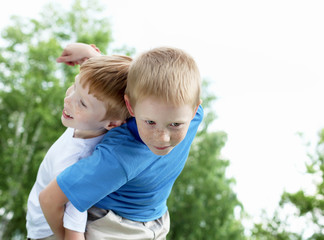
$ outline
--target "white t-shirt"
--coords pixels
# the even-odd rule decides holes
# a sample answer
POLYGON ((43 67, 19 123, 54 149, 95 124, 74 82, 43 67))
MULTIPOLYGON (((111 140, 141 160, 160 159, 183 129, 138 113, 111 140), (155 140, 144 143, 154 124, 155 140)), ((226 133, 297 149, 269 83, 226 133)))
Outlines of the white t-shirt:
MULTIPOLYGON (((27 229, 27 237, 36 239, 39 238, 45 238, 53 234, 42 212, 39 201, 39 193, 59 174, 66 168, 70 166, 82 158, 89 156, 93 152, 94 148, 102 139, 104 135, 89 139, 73 138, 74 129, 68 127, 65 132, 60 137, 50 148, 44 158, 39 168, 36 181, 30 193, 27 204, 27 221, 26 225, 27 229)), ((63 222, 64 222, 64 227, 79 232, 84 232, 87 219, 87 212, 79 212, 69 201, 66 205, 63 222)))

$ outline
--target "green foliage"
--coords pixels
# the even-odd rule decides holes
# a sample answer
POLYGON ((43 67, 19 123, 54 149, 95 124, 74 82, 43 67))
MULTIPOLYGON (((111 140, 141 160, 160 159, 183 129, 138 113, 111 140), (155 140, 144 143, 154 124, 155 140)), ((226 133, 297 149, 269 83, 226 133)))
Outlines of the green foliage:
POLYGON ((307 154, 310 158, 310 162, 306 164, 307 173, 313 177, 315 190, 313 193, 307 193, 303 190, 300 190, 295 193, 284 192, 281 197, 280 206, 272 219, 263 219, 264 224, 256 224, 253 230, 252 239, 259 240, 268 239, 299 240, 303 239, 312 240, 324 240, 324 224, 323 220, 324 212, 324 140, 324 128, 319 134, 319 140, 315 150, 315 155, 307 154), (279 213, 284 214, 285 207, 292 206, 295 208, 294 216, 305 221, 305 227, 301 229, 297 229, 298 232, 290 230, 292 220, 288 221, 291 216, 286 216, 284 219, 279 217, 279 213), (310 230, 313 232, 310 234, 305 234, 310 230))
POLYGON ((214 114, 211 107, 215 97, 207 91, 208 87, 208 83, 204 81, 203 88, 203 103, 205 115, 201 128, 196 137, 191 150, 186 166, 176 182, 169 197, 168 204, 171 220, 171 229, 167 239, 178 240, 184 239, 188 240, 205 239, 240 240, 244 239, 243 228, 239 220, 236 220, 234 216, 234 208, 242 208, 236 196, 231 187, 235 180, 227 179, 225 175, 229 162, 220 158, 220 152, 226 141, 227 135, 222 132, 207 132, 209 125, 215 118, 214 114))
POLYGON ((319 141, 316 147, 315 156, 310 155, 310 163, 306 165, 307 173, 312 175, 314 178, 315 192, 311 195, 306 193, 302 190, 295 193, 284 193, 281 200, 280 204, 283 205, 289 203, 294 205, 298 209, 297 215, 300 217, 307 215, 311 216, 312 225, 314 226, 314 233, 308 240, 320 240, 324 239, 324 223, 323 219, 324 213, 324 128, 319 134, 319 141))
POLYGON ((282 219, 279 215, 280 214, 276 211, 273 216, 271 220, 266 220, 267 215, 263 215, 264 223, 259 223, 254 225, 254 227, 252 231, 252 235, 251 239, 256 240, 301 240, 303 239, 301 235, 296 233, 293 233, 286 229, 290 226, 287 223, 287 217, 286 219, 282 219))
POLYGON ((0 239, 25 239, 26 232, 25 228, 26 206, 28 195, 36 178, 38 167, 48 149, 64 130, 60 120, 65 90, 74 80, 79 67, 69 67, 56 63, 55 59, 61 54, 63 48, 67 43, 76 42, 95 43, 105 53, 111 40, 111 28, 107 19, 99 17, 103 8, 95 1, 86 1, 76 0, 70 10, 65 10, 57 5, 50 5, 44 8, 39 19, 22 19, 18 17, 12 17, 12 24, 2 31, 3 44, 0 48, 1 52, 0 63, 0 153, 1 159, 0 180, 0 239))

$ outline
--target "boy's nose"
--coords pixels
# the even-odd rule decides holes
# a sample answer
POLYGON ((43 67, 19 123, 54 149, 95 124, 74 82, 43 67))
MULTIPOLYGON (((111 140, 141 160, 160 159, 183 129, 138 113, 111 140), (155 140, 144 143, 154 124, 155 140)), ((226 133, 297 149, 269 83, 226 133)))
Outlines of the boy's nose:
POLYGON ((73 102, 72 104, 73 100, 73 95, 72 94, 67 96, 64 98, 64 107, 72 108, 73 106, 73 102))
POLYGON ((71 97, 67 96, 64 98, 64 104, 69 104, 71 100, 70 101, 71 97))
POLYGON ((170 140, 170 135, 168 131, 164 130, 158 130, 156 136, 157 134, 156 138, 161 142, 169 142, 170 140))
POLYGON ((64 103, 66 104, 70 104, 72 100, 73 94, 73 86, 72 86, 68 88, 66 92, 66 95, 64 99, 64 103))

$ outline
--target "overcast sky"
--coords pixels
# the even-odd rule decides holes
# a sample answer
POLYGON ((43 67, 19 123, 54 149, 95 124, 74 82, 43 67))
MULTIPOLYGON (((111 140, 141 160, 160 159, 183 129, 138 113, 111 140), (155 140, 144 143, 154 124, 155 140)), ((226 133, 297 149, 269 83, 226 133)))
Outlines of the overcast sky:
MULTIPOLYGON (((249 213, 257 217, 262 208, 271 211, 277 206, 282 190, 296 191, 303 187, 309 188, 309 180, 303 175, 306 158, 306 149, 302 140, 296 133, 303 132, 306 139, 316 143, 317 132, 324 127, 324 113, 323 109, 324 97, 324 74, 323 70, 324 58, 324 2, 320 0, 305 1, 295 0, 274 0, 270 1, 254 0, 236 0, 230 1, 202 0, 198 1, 182 0, 126 0, 101 0, 107 7, 106 12, 112 23, 114 41, 114 46, 127 45, 134 48, 139 52, 153 47, 165 45, 182 48, 195 58, 200 68, 202 77, 211 80, 213 91, 218 99, 214 107, 218 118, 213 125, 213 130, 225 131, 228 135, 228 141, 221 154, 231 161, 228 174, 236 179, 235 191, 249 213)), ((1 28, 7 23, 10 14, 35 16, 46 1, 36 0, 25 1, 11 0, 0 7, 0 16, 1 28)), ((71 0, 53 2, 64 2, 67 6, 71 0)))

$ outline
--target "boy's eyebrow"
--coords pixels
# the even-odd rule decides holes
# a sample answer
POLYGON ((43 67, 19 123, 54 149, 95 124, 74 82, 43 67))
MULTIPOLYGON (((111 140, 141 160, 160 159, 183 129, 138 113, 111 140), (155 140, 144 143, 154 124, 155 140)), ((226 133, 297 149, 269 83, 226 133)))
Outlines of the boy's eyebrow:
MULTIPOLYGON (((94 107, 91 103, 88 98, 90 94, 88 93, 83 94, 79 92, 79 94, 78 94, 80 98, 80 100, 84 102, 84 104, 86 104, 88 106, 92 106, 94 107)), ((81 86, 83 85, 79 85, 80 89, 81 87, 85 92, 85 89, 81 86)))
MULTIPOLYGON (((176 119, 176 120, 166 123, 168 124, 177 123, 182 124, 186 122, 186 120, 182 119, 176 119)), ((142 116, 141 119, 145 121, 149 121, 158 122, 158 120, 154 120, 154 119, 150 117, 142 116)))

